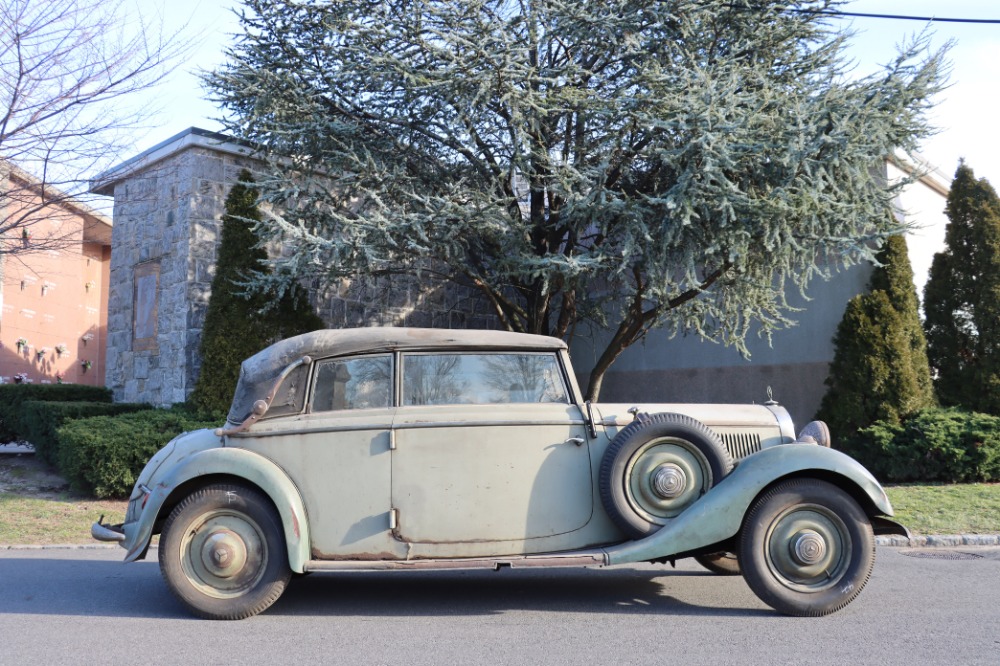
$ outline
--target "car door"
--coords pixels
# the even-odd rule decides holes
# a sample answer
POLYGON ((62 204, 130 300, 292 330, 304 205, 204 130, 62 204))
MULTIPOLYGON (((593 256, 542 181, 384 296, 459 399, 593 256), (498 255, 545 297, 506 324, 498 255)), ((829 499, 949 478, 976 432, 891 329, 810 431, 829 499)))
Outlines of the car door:
POLYGON ((393 426, 392 475, 392 502, 396 515, 395 537, 416 547, 415 553, 428 556, 455 557, 501 553, 528 553, 554 550, 563 537, 587 526, 593 512, 592 472, 586 430, 580 408, 572 404, 556 353, 411 353, 402 355, 400 403, 393 426))
POLYGON ((288 474, 301 493, 309 522, 312 555, 315 559, 392 558, 405 556, 405 547, 392 537, 390 506, 390 429, 394 412, 393 399, 393 357, 390 353, 320 360, 315 365, 306 414, 300 416, 260 422, 254 429, 255 436, 244 445, 271 458, 288 474))

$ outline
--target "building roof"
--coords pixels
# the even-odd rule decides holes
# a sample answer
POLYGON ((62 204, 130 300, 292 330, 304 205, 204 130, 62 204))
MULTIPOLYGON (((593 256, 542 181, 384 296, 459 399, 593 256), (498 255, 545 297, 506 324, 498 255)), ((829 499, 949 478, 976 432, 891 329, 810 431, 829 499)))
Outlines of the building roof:
POLYGON ((923 184, 946 199, 950 192, 950 180, 934 165, 921 156, 914 153, 908 159, 895 154, 887 160, 909 176, 915 177, 916 181, 923 184))
POLYGON ((58 205, 83 218, 83 241, 105 245, 110 245, 113 220, 102 212, 94 208, 87 203, 69 194, 49 183, 44 182, 25 170, 11 163, 0 161, 6 170, 8 178, 22 182, 25 188, 42 197, 52 205, 58 205))
POLYGON ((191 127, 127 160, 95 176, 90 182, 90 192, 113 197, 115 185, 126 178, 178 153, 191 148, 199 147, 225 153, 244 156, 253 152, 247 144, 224 134, 195 127, 191 127))

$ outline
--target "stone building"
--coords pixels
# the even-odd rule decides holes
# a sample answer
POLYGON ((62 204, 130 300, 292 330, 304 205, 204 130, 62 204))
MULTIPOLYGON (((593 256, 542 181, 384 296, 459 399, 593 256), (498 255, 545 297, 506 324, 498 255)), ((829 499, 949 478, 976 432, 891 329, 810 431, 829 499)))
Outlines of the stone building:
POLYGON ((0 238, 0 383, 24 382, 35 383, 67 382, 101 386, 105 380, 106 286, 108 282, 111 249, 112 221, 100 212, 9 164, 0 162, 0 226, 7 229, 0 238))
MULTIPOLYGON (((255 163, 246 147, 221 134, 190 128, 92 179, 90 192, 114 197, 114 216, 109 286, 106 385, 113 390, 115 400, 167 405, 184 401, 193 390, 200 368, 199 346, 211 285, 225 199, 242 168, 254 170, 255 163)), ((317 312, 331 328, 372 325, 493 328, 495 324, 474 291, 413 282, 385 282, 363 283, 357 281, 310 294, 317 312)))

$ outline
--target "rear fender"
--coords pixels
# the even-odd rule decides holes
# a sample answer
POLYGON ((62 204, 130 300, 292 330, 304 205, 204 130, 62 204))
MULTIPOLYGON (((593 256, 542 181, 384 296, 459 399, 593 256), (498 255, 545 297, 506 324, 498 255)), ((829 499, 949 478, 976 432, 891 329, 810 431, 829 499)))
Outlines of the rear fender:
POLYGON ((859 463, 852 458, 836 450, 808 444, 786 444, 765 449, 742 460, 728 476, 682 513, 658 531, 642 539, 606 548, 610 565, 651 560, 696 550, 730 539, 739 532, 744 516, 755 498, 772 483, 789 476, 807 476, 812 473, 849 490, 853 487, 869 499, 876 515, 892 516, 893 512, 888 498, 876 479, 859 463))
POLYGON ((283 470, 263 456, 240 448, 222 447, 199 451, 185 458, 154 484, 139 519, 135 525, 126 525, 126 562, 134 561, 144 553, 152 536, 154 526, 167 500, 178 487, 199 477, 218 475, 243 479, 257 487, 272 500, 282 520, 290 568, 297 573, 303 573, 303 564, 309 560, 310 535, 304 507, 299 491, 283 470))

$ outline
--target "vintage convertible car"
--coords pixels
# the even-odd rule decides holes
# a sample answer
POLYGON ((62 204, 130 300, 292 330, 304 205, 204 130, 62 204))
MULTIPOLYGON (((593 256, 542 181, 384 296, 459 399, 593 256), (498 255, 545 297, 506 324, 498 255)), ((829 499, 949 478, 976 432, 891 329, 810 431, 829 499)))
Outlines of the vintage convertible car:
POLYGON ((195 614, 212 619, 241 619, 265 610, 281 595, 292 574, 324 571, 579 566, 600 566, 694 557, 718 573, 741 573, 755 593, 775 610, 792 615, 823 615, 840 609, 861 593, 874 565, 876 532, 903 532, 880 485, 859 463, 829 447, 829 433, 822 422, 811 423, 797 437, 786 410, 772 401, 759 405, 673 404, 616 405, 584 403, 563 341, 548 337, 491 331, 369 328, 319 331, 278 342, 244 362, 226 426, 181 434, 153 456, 139 476, 122 525, 93 524, 93 537, 122 543, 128 562, 144 557, 156 532, 160 567, 170 588, 195 614))

